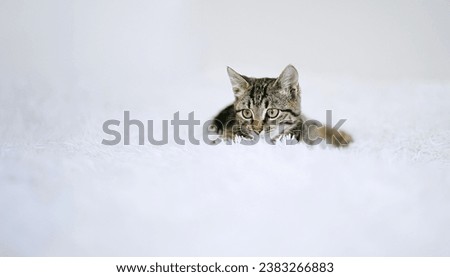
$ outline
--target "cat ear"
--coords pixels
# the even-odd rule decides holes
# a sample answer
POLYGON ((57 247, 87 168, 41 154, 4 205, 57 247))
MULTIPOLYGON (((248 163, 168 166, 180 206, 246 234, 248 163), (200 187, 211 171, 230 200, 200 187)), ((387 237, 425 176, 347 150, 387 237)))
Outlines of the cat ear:
POLYGON ((294 66, 290 65, 288 65, 282 72, 276 81, 281 87, 283 89, 287 92, 292 92, 292 90, 298 90, 298 73, 294 66))
POLYGON ((235 96, 239 96, 243 94, 249 87, 249 83, 246 81, 244 77, 229 67, 227 67, 227 71, 230 79, 235 96))

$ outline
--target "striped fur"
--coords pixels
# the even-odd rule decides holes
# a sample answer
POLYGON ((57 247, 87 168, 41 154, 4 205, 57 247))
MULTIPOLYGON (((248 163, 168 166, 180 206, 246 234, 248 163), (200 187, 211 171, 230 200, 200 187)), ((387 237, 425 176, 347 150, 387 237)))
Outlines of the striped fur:
POLYGON ((317 121, 312 121, 308 120, 302 115, 301 108, 301 97, 297 71, 292 65, 288 65, 283 71, 278 78, 254 78, 245 76, 240 74, 228 67, 228 72, 235 97, 234 103, 225 108, 213 119, 213 123, 210 127, 226 140, 233 140, 237 137, 241 137, 245 139, 253 139, 258 135, 264 134, 269 136, 273 142, 284 136, 292 137, 299 141, 303 141, 309 144, 315 144, 318 138, 326 139, 336 146, 346 146, 352 141, 351 137, 347 134, 341 131, 336 131, 330 128, 320 126, 317 121))

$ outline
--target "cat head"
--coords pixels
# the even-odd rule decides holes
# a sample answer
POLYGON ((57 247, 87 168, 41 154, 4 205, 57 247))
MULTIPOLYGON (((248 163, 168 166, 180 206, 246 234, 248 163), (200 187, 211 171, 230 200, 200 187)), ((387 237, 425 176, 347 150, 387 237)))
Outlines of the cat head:
POLYGON ((250 131, 256 132, 258 134, 263 131, 271 131, 273 127, 283 124, 292 124, 300 115, 300 88, 298 82, 298 72, 292 65, 288 65, 282 72, 278 78, 254 78, 245 76, 238 73, 229 67, 227 69, 230 80, 232 85, 232 89, 235 96, 234 108, 236 113, 236 119, 239 123, 250 131))

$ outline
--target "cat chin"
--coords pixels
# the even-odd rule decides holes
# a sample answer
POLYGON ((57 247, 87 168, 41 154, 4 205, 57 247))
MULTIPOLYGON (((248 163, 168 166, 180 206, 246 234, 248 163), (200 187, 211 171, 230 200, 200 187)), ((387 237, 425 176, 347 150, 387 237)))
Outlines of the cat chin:
POLYGON ((242 136, 242 139, 250 141, 264 141, 270 144, 274 144, 276 141, 276 134, 274 137, 269 131, 265 130, 259 133, 253 131, 246 135, 247 136, 242 136))

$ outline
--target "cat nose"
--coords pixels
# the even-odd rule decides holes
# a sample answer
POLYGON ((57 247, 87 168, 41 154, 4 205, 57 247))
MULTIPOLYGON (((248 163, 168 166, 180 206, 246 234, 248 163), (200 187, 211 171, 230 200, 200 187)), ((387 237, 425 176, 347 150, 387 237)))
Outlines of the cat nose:
POLYGON ((259 135, 261 132, 263 128, 262 122, 258 121, 255 121, 253 125, 253 131, 259 135))
POLYGON ((261 134, 262 128, 263 130, 262 126, 254 126, 252 129, 252 131, 259 135, 260 132, 261 134))

